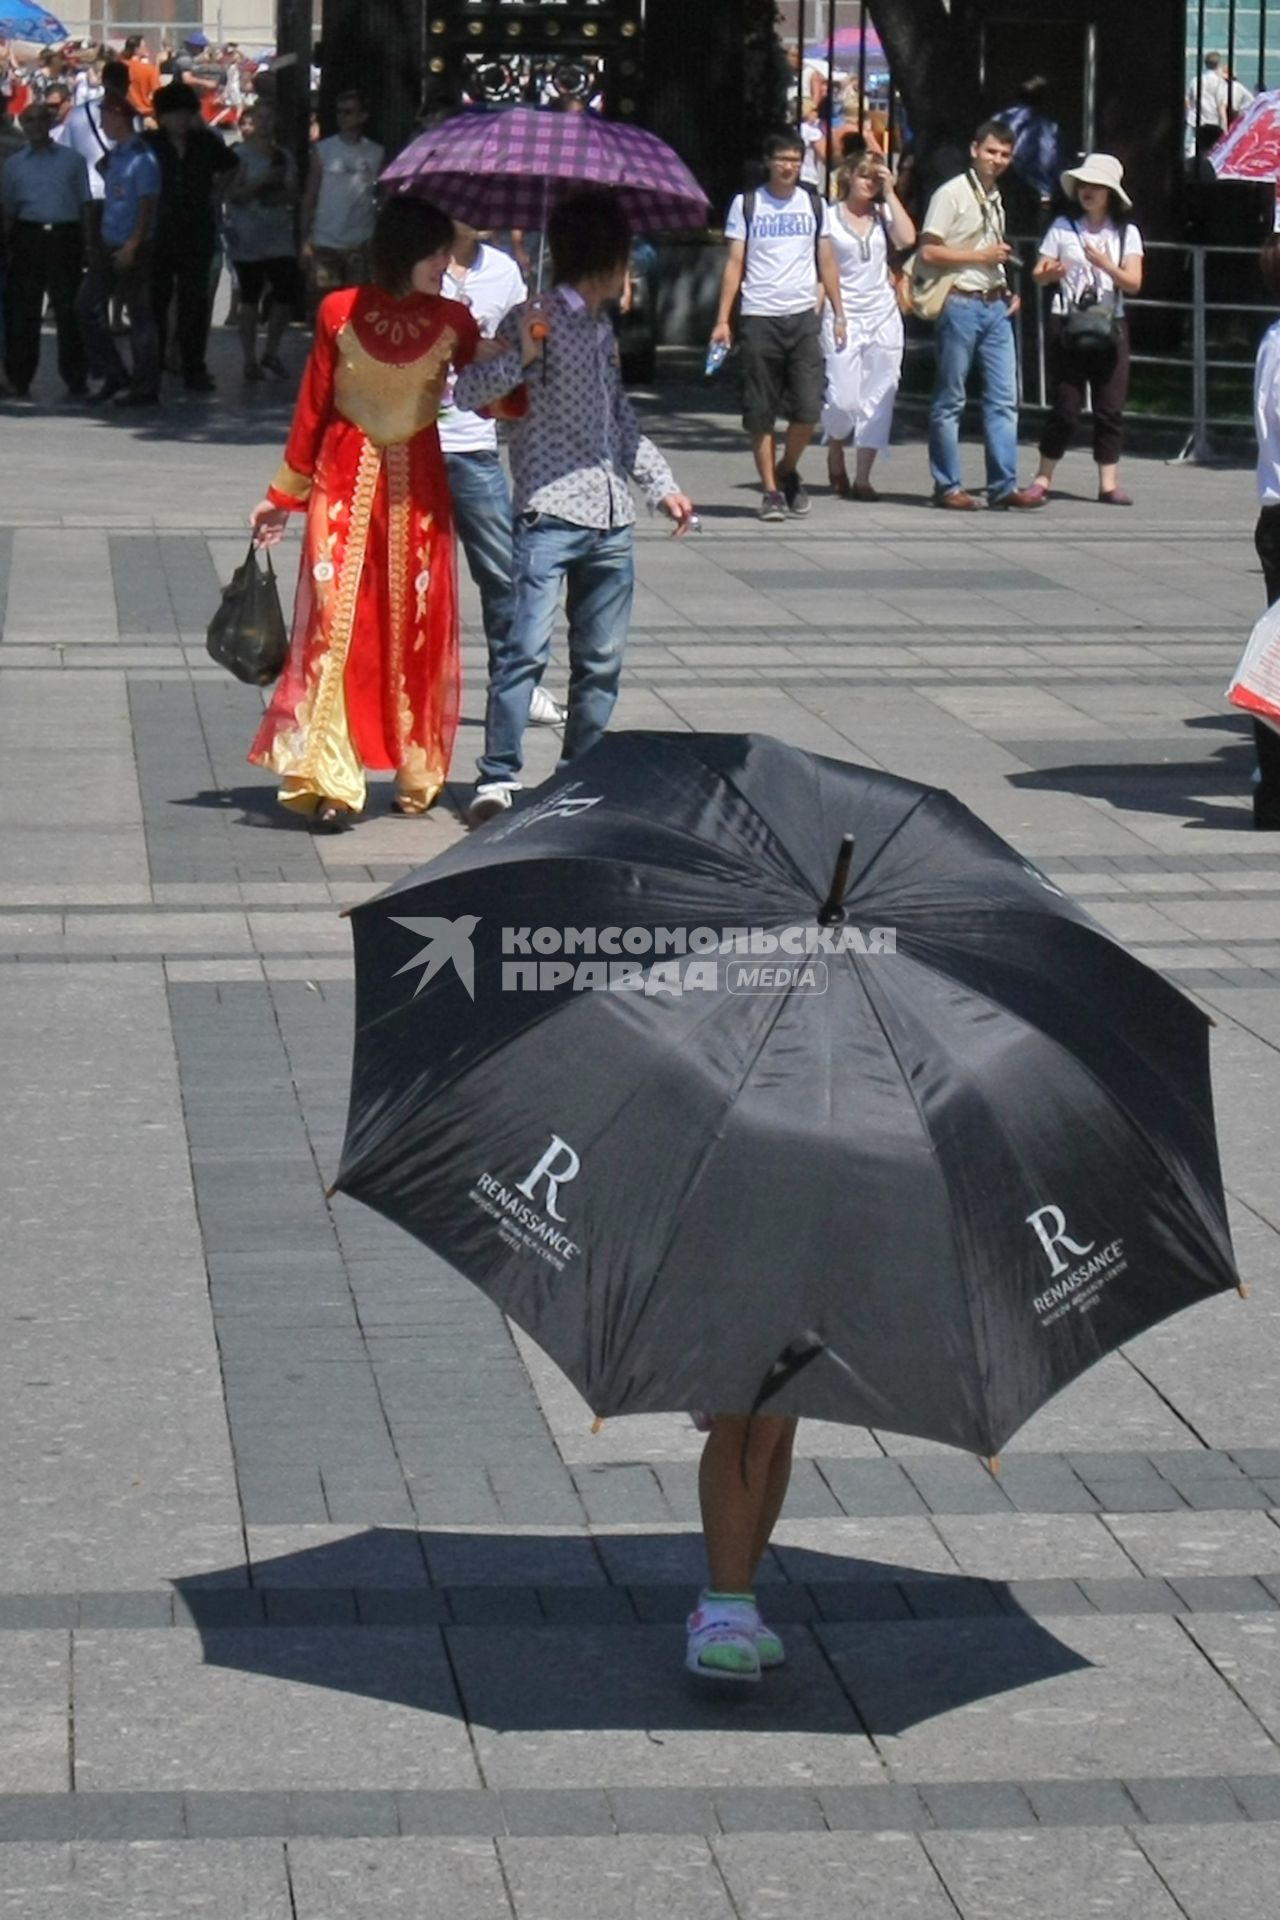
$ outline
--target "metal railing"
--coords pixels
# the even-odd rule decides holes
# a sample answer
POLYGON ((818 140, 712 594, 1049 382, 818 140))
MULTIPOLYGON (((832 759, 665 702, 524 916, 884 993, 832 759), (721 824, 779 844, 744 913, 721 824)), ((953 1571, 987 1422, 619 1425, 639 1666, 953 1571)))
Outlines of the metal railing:
MULTIPOLYGON (((1149 241, 1145 243, 1148 263, 1162 255, 1181 259, 1180 284, 1175 294, 1125 296, 1125 308, 1139 323, 1131 328, 1131 367, 1178 369, 1186 376, 1186 411, 1149 408, 1131 394, 1125 413, 1134 421, 1142 419, 1188 429, 1178 460, 1198 463, 1213 458, 1211 431, 1252 429, 1252 413, 1213 412, 1209 380, 1212 373, 1252 374, 1255 360, 1221 356, 1213 349, 1216 317, 1247 315, 1259 323, 1258 336, 1278 316, 1262 298, 1252 301, 1209 297, 1214 262, 1230 258, 1256 265, 1257 248, 1149 241), (1182 344, 1179 351, 1159 351, 1158 329, 1143 326, 1138 316, 1146 312, 1182 315, 1182 344)), ((1027 377, 1026 327, 1034 326, 1032 349, 1035 388, 1034 403, 1045 409, 1051 404, 1047 360, 1047 322, 1055 286, 1037 286, 1031 279, 1039 242, 1024 236, 1010 236, 1022 261, 1023 310, 1019 316, 1019 360, 1027 377)))

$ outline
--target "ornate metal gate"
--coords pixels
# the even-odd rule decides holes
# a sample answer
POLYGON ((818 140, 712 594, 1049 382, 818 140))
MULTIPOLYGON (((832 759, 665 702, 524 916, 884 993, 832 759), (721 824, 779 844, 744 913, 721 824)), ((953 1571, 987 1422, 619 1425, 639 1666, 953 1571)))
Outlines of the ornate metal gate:
POLYGON ((429 109, 466 104, 537 104, 572 111, 589 106, 612 117, 629 118, 639 114, 642 95, 643 0, 425 0, 426 95, 429 109))

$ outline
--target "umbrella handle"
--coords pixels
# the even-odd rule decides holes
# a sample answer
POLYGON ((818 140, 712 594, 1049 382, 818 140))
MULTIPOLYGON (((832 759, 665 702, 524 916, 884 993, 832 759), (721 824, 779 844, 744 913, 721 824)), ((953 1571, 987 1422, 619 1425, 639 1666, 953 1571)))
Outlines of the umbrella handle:
POLYGON ((829 894, 818 914, 819 924, 830 925, 843 922, 846 916, 843 902, 848 883, 856 836, 848 832, 842 838, 829 894))

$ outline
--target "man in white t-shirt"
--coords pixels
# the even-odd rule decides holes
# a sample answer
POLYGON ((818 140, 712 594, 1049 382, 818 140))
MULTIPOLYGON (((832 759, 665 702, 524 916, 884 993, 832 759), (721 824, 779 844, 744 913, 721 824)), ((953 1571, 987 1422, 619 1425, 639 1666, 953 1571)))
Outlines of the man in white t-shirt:
POLYGON ((1212 124, 1226 131, 1255 97, 1249 89, 1236 79, 1223 64, 1220 53, 1210 52, 1205 58, 1203 75, 1192 95, 1193 110, 1198 104, 1200 124, 1212 124))
MULTIPOLYGON (((512 503, 493 420, 454 406, 454 380, 451 373, 438 417, 438 428, 453 501, 456 530, 473 580, 479 590, 491 681, 510 633, 514 609, 512 503)), ((484 338, 493 338, 502 319, 526 299, 527 289, 518 265, 509 255, 483 240, 475 229, 455 222, 452 256, 442 286, 443 296, 468 306, 484 338)), ((529 719, 535 724, 561 724, 565 716, 554 700, 538 686, 533 696, 529 719)))
POLYGON ((123 61, 112 60, 105 63, 102 72, 103 85, 98 97, 75 106, 53 134, 54 141, 79 153, 87 164, 91 194, 94 202, 102 202, 105 195, 105 182, 100 164, 116 143, 106 133, 103 118, 103 104, 108 97, 117 98, 127 103, 130 84, 130 71, 123 61))
POLYGON ((801 185, 802 143, 792 134, 776 134, 766 142, 767 181, 763 188, 734 198, 724 225, 728 251, 712 344, 732 345, 731 314, 741 292, 739 328, 743 385, 743 425, 749 436, 762 488, 761 519, 773 523, 809 512, 809 499, 799 479, 799 463, 821 416, 826 373, 819 326, 820 291, 831 301, 838 345, 844 346, 845 325, 838 267, 830 240, 824 236, 825 210, 816 189, 801 185), (781 462, 774 442, 778 414, 787 422, 781 462))
POLYGON ((359 92, 343 91, 334 102, 339 132, 313 145, 301 212, 301 257, 317 299, 338 288, 361 284, 369 278, 368 248, 376 213, 375 188, 385 160, 384 148, 363 135, 368 110, 359 92))

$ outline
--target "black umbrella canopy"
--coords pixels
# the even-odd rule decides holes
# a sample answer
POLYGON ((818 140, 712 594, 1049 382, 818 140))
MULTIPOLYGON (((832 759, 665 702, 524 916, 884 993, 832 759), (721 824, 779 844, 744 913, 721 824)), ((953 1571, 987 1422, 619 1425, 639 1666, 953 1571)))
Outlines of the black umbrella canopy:
POLYGON ((950 795, 869 769, 808 755, 764 737, 614 734, 528 801, 355 913, 357 1024, 351 1108, 338 1187, 397 1221, 454 1263, 546 1349, 601 1415, 697 1407, 802 1414, 882 1427, 993 1454, 1042 1402, 1108 1351, 1181 1308, 1237 1284, 1214 1137, 1205 1015, 1125 951, 950 795), (825 911, 844 834, 854 847, 837 912, 825 911))

